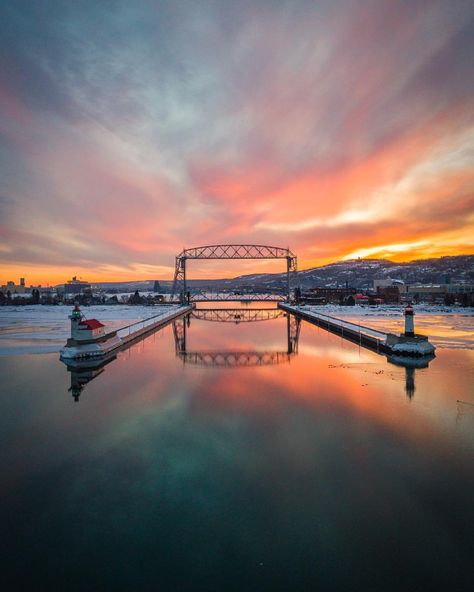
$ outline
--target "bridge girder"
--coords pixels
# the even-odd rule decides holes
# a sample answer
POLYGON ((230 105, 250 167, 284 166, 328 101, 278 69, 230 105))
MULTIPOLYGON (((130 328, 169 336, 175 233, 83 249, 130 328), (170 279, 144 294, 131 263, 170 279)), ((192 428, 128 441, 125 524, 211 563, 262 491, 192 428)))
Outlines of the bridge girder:
POLYGON ((172 294, 172 298, 178 292, 180 295, 180 299, 183 303, 187 297, 186 272, 186 261, 189 259, 193 260, 198 259, 204 260, 253 259, 286 259, 287 263, 287 290, 286 299, 290 301, 290 275, 297 277, 297 257, 290 249, 266 245, 240 244, 221 244, 219 245, 209 245, 184 249, 180 254, 176 256, 175 273, 172 294))
POLYGON ((206 293, 200 292, 192 295, 192 301, 195 302, 261 302, 265 301, 272 302, 281 302, 286 300, 286 296, 284 295, 264 293, 266 294, 248 294, 236 295, 223 292, 221 293, 206 293))
POLYGON ((194 309, 191 314, 192 317, 201 320, 216 322, 229 322, 233 323, 250 322, 258 322, 267 321, 279 318, 285 317, 287 313, 277 308, 273 309, 240 309, 194 309))
POLYGON ((292 355, 287 352, 273 351, 264 351, 260 352, 254 351, 243 351, 239 352, 225 351, 208 352, 200 351, 182 352, 179 354, 183 362, 205 367, 214 367, 231 368, 261 366, 275 365, 289 362, 292 355))
POLYGON ((180 258, 184 257, 188 259, 265 259, 278 258, 285 259, 289 257, 295 258, 296 256, 287 248, 264 245, 242 244, 222 244, 218 245, 210 245, 185 249, 176 257, 180 258))

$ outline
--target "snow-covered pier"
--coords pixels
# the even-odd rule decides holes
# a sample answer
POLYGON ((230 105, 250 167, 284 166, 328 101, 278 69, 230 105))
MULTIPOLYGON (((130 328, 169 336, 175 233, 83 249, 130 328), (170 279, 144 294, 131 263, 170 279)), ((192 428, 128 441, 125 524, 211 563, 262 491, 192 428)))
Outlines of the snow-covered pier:
POLYGON ((60 352, 61 359, 68 360, 81 360, 95 358, 102 358, 132 343, 137 339, 141 339, 179 317, 192 311, 194 305, 163 305, 159 313, 142 320, 132 323, 114 331, 106 332, 103 324, 96 319, 86 319, 77 305, 70 316, 71 322, 71 336, 60 352))
POLYGON ((414 333, 413 310, 410 306, 405 309, 405 333, 398 335, 380 331, 358 324, 340 319, 320 312, 306 306, 292 305, 285 303, 278 303, 278 307, 300 318, 323 328, 344 338, 384 354, 396 354, 402 356, 426 356, 433 355, 436 347, 428 341, 428 337, 414 333))

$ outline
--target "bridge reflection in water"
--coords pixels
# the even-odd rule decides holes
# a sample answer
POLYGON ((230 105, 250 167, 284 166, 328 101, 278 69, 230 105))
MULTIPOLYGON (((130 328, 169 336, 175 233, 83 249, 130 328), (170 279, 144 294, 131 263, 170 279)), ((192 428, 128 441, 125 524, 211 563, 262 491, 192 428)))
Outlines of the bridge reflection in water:
MULTIPOLYGON (((300 330, 300 320, 277 308, 253 308, 207 309, 196 309, 191 313, 173 321, 173 327, 176 355, 185 363, 206 367, 234 368, 275 365, 289 362, 292 356, 297 353, 300 330), (191 323, 192 318, 199 321, 206 321, 235 324, 268 321, 287 317, 287 345, 286 350, 278 351, 186 351, 186 333, 191 323)), ((76 361, 70 360, 66 363, 71 379, 71 384, 68 390, 72 396, 77 403, 85 386, 104 371, 105 366, 116 359, 118 354, 114 353, 104 358, 76 361)))
POLYGON ((258 308, 246 309, 196 309, 187 316, 173 321, 173 326, 176 354, 184 363, 207 367, 235 368, 274 365, 289 362, 292 356, 297 354, 301 320, 279 309, 258 308), (287 349, 282 351, 191 351, 187 351, 186 334, 187 330, 190 326, 192 318, 204 321, 232 323, 244 323, 268 321, 285 317, 287 321, 287 349))
POLYGON ((286 312, 278 308, 228 308, 224 309, 206 308, 199 308, 192 311, 191 316, 196 319, 217 322, 230 322, 235 323, 267 321, 288 316, 286 312))
MULTIPOLYGON (((298 353, 301 322, 298 318, 278 308, 203 308, 194 310, 190 313, 172 322, 176 356, 185 364, 208 368, 246 368, 262 366, 271 366, 290 362, 291 358, 298 353), (253 350, 243 351, 221 350, 188 350, 186 341, 187 333, 192 321, 201 321, 238 324, 270 321, 286 317, 286 350, 253 350)), ((69 391, 77 403, 86 384, 102 373, 106 365, 116 359, 116 353, 98 360, 68 361, 67 369, 71 376, 71 384, 69 391)), ((405 392, 410 400, 415 394, 415 374, 418 369, 427 368, 433 357, 411 358, 390 355, 386 357, 389 364, 405 368, 405 392)))

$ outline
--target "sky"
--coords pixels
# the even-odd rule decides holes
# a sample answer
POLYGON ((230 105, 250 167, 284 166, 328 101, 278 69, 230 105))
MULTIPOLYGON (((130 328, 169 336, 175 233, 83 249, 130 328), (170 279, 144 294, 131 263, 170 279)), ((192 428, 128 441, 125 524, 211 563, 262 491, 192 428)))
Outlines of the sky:
MULTIPOLYGON (((47 1, 2 0, 0 14, 0 283, 26 276, 27 284, 63 282, 74 274, 92 281, 172 278, 175 256, 185 247, 225 243, 251 243, 290 247, 297 255, 300 269, 356 257, 384 257, 398 261, 474 252, 474 4, 469 0, 223 0, 47 1)), ((283 270, 282 262, 262 261, 218 263, 197 261, 189 269, 192 277, 231 276, 246 272, 283 270)))

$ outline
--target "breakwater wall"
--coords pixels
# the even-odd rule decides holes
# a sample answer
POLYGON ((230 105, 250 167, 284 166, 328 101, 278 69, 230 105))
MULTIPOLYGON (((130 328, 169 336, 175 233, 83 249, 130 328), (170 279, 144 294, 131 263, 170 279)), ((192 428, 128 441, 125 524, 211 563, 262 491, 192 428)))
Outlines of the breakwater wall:
POLYGON ((194 309, 193 305, 166 305, 159 308, 160 312, 145 319, 130 324, 115 330, 85 339, 72 338, 68 340, 65 346, 60 351, 60 358, 66 360, 84 360, 92 358, 102 358, 127 347, 151 334, 175 319, 189 313, 194 309))
POLYGON ((291 305, 284 303, 279 303, 278 307, 302 319, 319 326, 333 333, 353 342, 373 350, 379 353, 393 353, 389 337, 390 336, 397 339, 396 335, 386 333, 358 324, 350 322, 306 308, 305 306, 291 305))
POLYGON ((162 311, 158 314, 152 316, 140 321, 137 321, 118 330, 116 332, 122 342, 122 345, 128 345, 134 341, 145 337, 173 320, 182 316, 192 311, 194 307, 193 305, 186 305, 182 306, 170 306, 168 311, 162 311))
POLYGON ((376 330, 362 325, 347 321, 316 311, 312 308, 299 305, 291 305, 284 303, 279 303, 278 307, 300 318, 323 328, 348 340, 383 354, 393 354, 411 357, 433 356, 436 348, 429 341, 427 336, 412 333, 397 335, 376 330))

